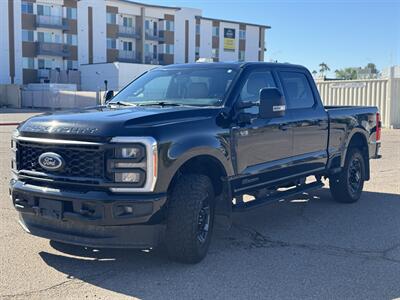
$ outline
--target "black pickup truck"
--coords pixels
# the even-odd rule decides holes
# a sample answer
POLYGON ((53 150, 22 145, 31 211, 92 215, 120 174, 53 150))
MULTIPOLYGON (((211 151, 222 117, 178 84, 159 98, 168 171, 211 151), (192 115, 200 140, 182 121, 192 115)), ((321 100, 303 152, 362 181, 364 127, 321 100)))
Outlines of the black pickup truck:
POLYGON ((312 77, 306 68, 296 65, 272 63, 198 63, 160 67, 143 74, 114 96, 112 92, 107 93, 105 105, 76 111, 51 113, 31 118, 20 125, 12 136, 12 165, 13 177, 10 184, 10 193, 14 206, 19 212, 21 226, 31 234, 53 240, 92 247, 115 247, 152 248, 163 243, 171 259, 194 264, 204 258, 209 247, 215 214, 229 216, 323 186, 322 178, 328 178, 332 196, 337 202, 352 203, 360 198, 364 182, 370 179, 370 158, 379 158, 381 124, 377 107, 324 107, 312 77))

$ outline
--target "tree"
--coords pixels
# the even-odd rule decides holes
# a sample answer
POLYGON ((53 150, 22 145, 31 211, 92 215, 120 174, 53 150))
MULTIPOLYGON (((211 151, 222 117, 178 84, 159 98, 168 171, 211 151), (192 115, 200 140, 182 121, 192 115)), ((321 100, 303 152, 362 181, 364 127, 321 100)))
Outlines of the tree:
POLYGON ((330 71, 330 69, 328 65, 325 63, 323 62, 319 64, 321 76, 324 77, 325 77, 325 73, 328 71, 330 71))
POLYGON ((313 70, 312 73, 315 78, 318 72, 315 70, 313 70))
POLYGON ((355 68, 345 68, 343 69, 335 70, 335 74, 337 79, 352 80, 358 79, 357 78, 357 69, 355 68))
POLYGON ((373 63, 368 63, 366 67, 366 68, 370 70, 372 76, 370 77, 375 78, 376 78, 379 73, 379 72, 375 64, 373 63))

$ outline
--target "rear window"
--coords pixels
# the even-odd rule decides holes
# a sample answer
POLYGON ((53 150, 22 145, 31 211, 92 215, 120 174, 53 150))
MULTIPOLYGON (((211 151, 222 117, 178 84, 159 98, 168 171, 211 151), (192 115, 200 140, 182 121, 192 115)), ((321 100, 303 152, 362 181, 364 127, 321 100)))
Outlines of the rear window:
POLYGON ((304 73, 294 72, 280 72, 281 80, 286 93, 286 100, 288 109, 310 108, 314 105, 315 101, 310 85, 306 76, 304 73))

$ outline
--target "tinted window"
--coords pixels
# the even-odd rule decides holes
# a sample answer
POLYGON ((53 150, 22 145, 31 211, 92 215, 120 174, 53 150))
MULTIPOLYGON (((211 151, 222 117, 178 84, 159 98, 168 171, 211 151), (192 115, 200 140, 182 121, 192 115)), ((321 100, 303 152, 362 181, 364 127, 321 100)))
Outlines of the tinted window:
POLYGON ((286 94, 286 99, 287 105, 289 109, 308 108, 312 107, 315 103, 312 91, 309 83, 305 74, 296 72, 280 72, 282 83, 284 87, 286 94))
POLYGON ((259 101, 259 93, 262 88, 272 87, 276 87, 276 85, 272 75, 270 71, 257 71, 250 73, 244 85, 240 94, 240 101, 250 101, 254 102, 259 101))
MULTIPOLYGON (((239 101, 244 101, 259 102, 259 94, 261 89, 271 87, 276 87, 274 79, 270 71, 253 71, 248 77, 241 91, 239 101)), ((257 114, 259 111, 258 107, 254 106, 243 110, 247 113, 257 114)))

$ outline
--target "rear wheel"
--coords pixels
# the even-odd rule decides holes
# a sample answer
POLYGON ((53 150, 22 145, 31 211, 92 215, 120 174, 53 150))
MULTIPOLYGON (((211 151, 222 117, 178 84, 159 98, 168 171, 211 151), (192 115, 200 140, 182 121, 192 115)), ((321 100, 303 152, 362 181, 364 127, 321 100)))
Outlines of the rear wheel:
POLYGON ((169 201, 166 236, 165 243, 169 257, 177 261, 187 263, 196 263, 201 261, 206 255, 209 247, 214 220, 214 192, 212 182, 207 176, 199 174, 188 174, 179 178, 173 187, 169 201))
POLYGON ((330 177, 330 190, 333 197, 335 201, 345 203, 352 203, 358 201, 361 195, 363 189, 365 178, 365 161, 364 157, 359 149, 355 148, 350 148, 348 152, 343 170, 338 174, 330 177))

